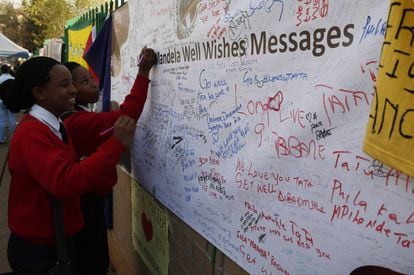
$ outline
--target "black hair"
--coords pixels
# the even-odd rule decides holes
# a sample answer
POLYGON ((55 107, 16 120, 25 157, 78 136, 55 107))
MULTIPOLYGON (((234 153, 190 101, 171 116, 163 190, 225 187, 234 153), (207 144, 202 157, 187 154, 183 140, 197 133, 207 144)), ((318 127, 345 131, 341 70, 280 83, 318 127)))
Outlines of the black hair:
POLYGON ((63 63, 64 66, 68 68, 71 73, 73 73, 73 70, 76 69, 76 68, 82 66, 79 63, 71 61, 63 63))
POLYGON ((10 68, 7 64, 3 64, 2 66, 1 64, 0 70, 1 74, 10 73, 10 68))
POLYGON ((52 67, 61 63, 52 58, 46 57, 35 57, 28 60, 21 65, 17 71, 14 83, 12 84, 7 88, 2 89, 3 98, 3 102, 10 111, 15 112, 30 108, 34 104, 35 100, 32 92, 34 87, 43 87, 50 79, 49 73, 52 67))
POLYGON ((12 101, 9 98, 12 94, 15 89, 15 80, 12 78, 6 80, 0 84, 0 99, 1 99, 3 103, 12 101))

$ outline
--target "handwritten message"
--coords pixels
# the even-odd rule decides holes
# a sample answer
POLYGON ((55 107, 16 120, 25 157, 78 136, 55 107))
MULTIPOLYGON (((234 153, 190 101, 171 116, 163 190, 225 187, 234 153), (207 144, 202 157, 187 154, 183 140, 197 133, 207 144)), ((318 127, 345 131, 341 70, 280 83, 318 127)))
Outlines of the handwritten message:
MULTIPOLYGON (((130 21, 128 40, 121 50, 128 60, 136 60, 139 47, 146 45, 155 49, 159 61, 150 74, 151 85, 144 111, 137 124, 137 131, 131 151, 132 175, 158 200, 251 274, 347 274, 363 265, 378 265, 409 274, 414 268, 412 258, 414 246, 414 185, 411 177, 362 152, 363 141, 377 82, 378 68, 384 63, 380 59, 383 43, 393 31, 387 31, 389 2, 380 0, 359 1, 259 0, 175 0, 163 1, 137 0, 129 3, 130 21)), ((128 90, 119 77, 113 77, 113 97, 122 100, 128 90)), ((123 67, 124 76, 137 74, 136 63, 123 67)))

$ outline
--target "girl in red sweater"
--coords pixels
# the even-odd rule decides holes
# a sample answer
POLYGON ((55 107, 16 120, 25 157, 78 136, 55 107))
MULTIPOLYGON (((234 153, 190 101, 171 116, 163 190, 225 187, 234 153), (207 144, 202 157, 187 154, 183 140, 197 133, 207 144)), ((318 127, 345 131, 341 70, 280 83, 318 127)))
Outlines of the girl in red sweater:
MULTIPOLYGON (((125 99, 124 103, 121 104, 119 110, 107 112, 94 113, 90 111, 89 104, 96 103, 99 99, 99 89, 96 82, 87 69, 75 62, 68 62, 63 64, 72 72, 73 83, 77 90, 75 111, 70 114, 65 114, 64 122, 67 130, 72 139, 78 158, 87 157, 97 150, 98 146, 111 137, 111 132, 101 135, 102 131, 111 127, 119 116, 123 115, 127 115, 137 121, 146 102, 149 81, 148 77, 151 69, 156 61, 156 56, 154 50, 145 47, 140 54, 143 58, 139 68, 138 75, 129 95, 125 99)), ((81 252, 87 260, 82 270, 85 274, 92 275, 107 274, 109 263, 109 256, 107 238, 107 231, 105 220, 105 203, 112 189, 111 187, 106 189, 94 189, 81 196, 81 206, 85 222, 85 226, 76 236, 77 242, 81 247, 81 252)))
POLYGON ((11 232, 8 245, 8 257, 10 266, 14 270, 33 264, 48 261, 57 262, 54 220, 52 212, 52 198, 58 199, 62 209, 64 224, 64 232, 67 242, 70 261, 75 274, 79 274, 77 267, 78 254, 74 237, 82 228, 84 224, 80 201, 80 196, 93 190, 109 190, 116 182, 116 165, 121 155, 132 141, 135 129, 135 120, 127 116, 119 116, 114 125, 114 130, 110 137, 99 146, 95 153, 82 160, 79 160, 70 136, 65 142, 59 117, 63 113, 74 109, 77 90, 73 85, 71 73, 67 68, 55 60, 47 57, 35 57, 22 64, 16 74, 14 91, 4 103, 13 112, 29 109, 17 127, 10 145, 10 152, 8 164, 11 177, 9 196, 8 222, 11 232))

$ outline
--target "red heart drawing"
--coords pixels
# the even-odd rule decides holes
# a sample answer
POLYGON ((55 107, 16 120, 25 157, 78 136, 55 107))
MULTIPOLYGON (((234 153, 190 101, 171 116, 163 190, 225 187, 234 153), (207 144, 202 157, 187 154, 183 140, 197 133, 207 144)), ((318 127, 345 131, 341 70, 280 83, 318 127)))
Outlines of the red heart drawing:
POLYGON ((269 97, 268 104, 268 108, 274 111, 279 111, 284 98, 283 95, 284 94, 280 91, 278 91, 273 97, 269 97))
POLYGON ((148 219, 147 218, 144 212, 143 212, 141 216, 141 219, 144 232, 146 239, 148 242, 151 241, 151 240, 153 236, 153 229, 151 221, 148 219))

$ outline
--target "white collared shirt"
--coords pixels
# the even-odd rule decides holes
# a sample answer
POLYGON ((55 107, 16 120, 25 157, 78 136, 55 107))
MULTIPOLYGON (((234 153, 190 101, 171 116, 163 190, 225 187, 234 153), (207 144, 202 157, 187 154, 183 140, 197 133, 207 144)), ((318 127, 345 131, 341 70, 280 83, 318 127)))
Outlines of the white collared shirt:
POLYGON ((11 74, 7 73, 4 73, 0 75, 0 84, 9 79, 14 79, 14 78, 11 74))
POLYGON ((85 105, 78 104, 78 108, 79 107, 83 110, 89 112, 91 112, 91 109, 87 106, 83 106, 85 105))
POLYGON ((52 132, 62 140, 62 137, 60 132, 59 131, 60 124, 61 120, 57 118, 50 112, 44 108, 36 104, 35 104, 31 107, 30 114, 31 115, 39 120, 48 126, 52 132))

